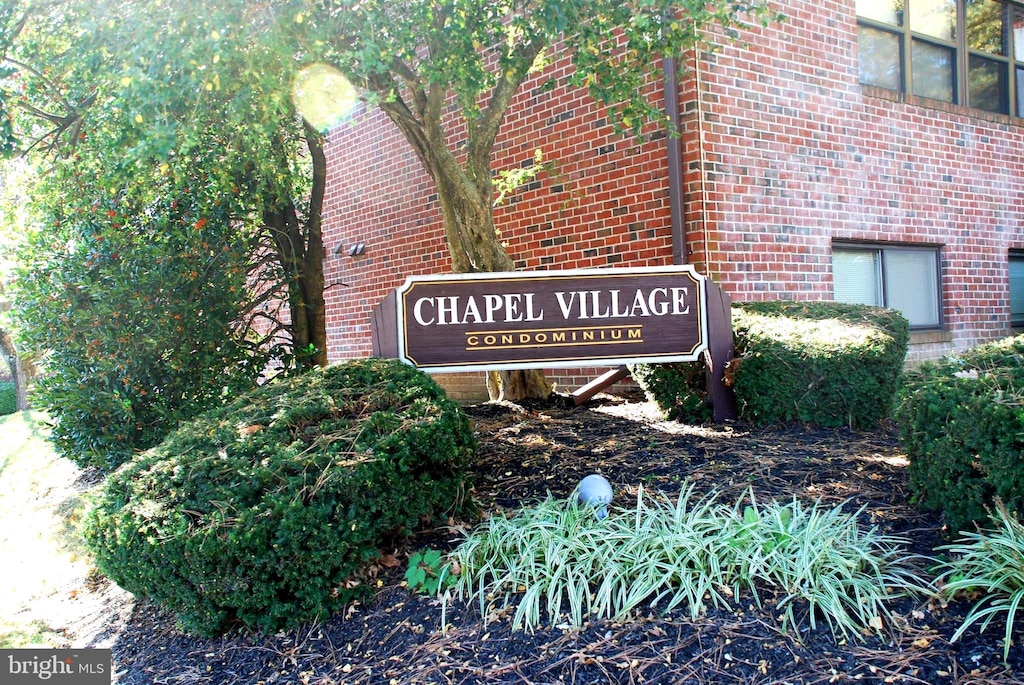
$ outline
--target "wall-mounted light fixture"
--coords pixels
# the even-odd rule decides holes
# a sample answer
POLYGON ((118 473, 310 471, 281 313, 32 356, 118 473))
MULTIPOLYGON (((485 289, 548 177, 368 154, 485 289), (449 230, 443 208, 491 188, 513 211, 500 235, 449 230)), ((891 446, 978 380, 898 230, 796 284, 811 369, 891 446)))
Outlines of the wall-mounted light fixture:
POLYGON ((339 243, 333 252, 336 255, 341 255, 343 251, 346 252, 349 257, 355 257, 365 254, 366 248, 365 243, 357 243, 347 247, 343 243, 339 243))

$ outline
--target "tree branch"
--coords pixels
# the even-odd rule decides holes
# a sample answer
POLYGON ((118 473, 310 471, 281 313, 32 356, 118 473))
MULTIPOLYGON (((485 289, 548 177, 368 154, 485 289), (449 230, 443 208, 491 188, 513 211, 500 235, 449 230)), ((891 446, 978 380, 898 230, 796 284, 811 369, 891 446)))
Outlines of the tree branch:
POLYGON ((546 42, 536 35, 531 41, 518 47, 515 52, 512 68, 503 71, 495 84, 487 107, 474 130, 475 134, 468 142, 470 159, 479 159, 481 155, 486 155, 489 169, 489 153, 493 146, 503 118, 515 94, 527 76, 537 57, 544 49, 546 42))
POLYGON ((310 192, 310 204, 307 221, 307 239, 311 241, 315 233, 318 240, 321 233, 322 212, 325 195, 327 171, 327 163, 321 135, 303 119, 305 139, 312 163, 312 184, 310 192))

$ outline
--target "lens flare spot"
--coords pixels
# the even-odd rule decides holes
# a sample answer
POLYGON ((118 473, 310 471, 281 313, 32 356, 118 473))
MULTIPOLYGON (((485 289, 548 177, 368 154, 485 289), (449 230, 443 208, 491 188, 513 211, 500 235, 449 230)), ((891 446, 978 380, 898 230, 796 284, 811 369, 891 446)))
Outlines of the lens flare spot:
POLYGON ((297 110, 312 127, 319 131, 324 132, 345 120, 355 107, 358 96, 356 89, 338 69, 324 63, 315 63, 303 67, 295 77, 292 88, 292 100, 297 110))

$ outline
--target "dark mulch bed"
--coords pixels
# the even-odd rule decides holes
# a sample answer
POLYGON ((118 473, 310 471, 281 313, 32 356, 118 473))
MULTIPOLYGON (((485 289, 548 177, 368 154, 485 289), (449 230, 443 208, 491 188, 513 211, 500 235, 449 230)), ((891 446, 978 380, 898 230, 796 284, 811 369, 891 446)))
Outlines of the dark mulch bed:
MULTIPOLYGON (((1024 673, 1024 646, 1012 647, 1008 666, 1002 663, 1002 624, 993 623, 984 635, 973 628, 956 644, 949 641, 970 606, 957 602, 946 607, 925 598, 896 605, 901 618, 884 636, 836 642, 819 621, 818 629, 784 633, 768 602, 762 610, 741 601, 734 612, 714 611, 694 622, 680 609, 667 615, 641 611, 629 622, 594 621, 577 630, 558 624, 530 632, 510 631, 508 616, 492 616, 485 624, 477 606, 448 606, 447 631, 441 632, 441 606, 435 598, 413 594, 401 584, 408 553, 425 547, 450 549, 460 540, 456 531, 445 529, 419 533, 397 550, 398 566, 380 569, 380 589, 368 603, 354 605, 325 623, 271 636, 236 634, 217 639, 197 639, 179 633, 167 612, 141 602, 113 647, 119 683, 766 683, 1011 683, 1024 673)), ((704 491, 716 488, 733 501, 751 487, 759 500, 799 498, 831 505, 848 501, 851 512, 865 505, 865 521, 910 540, 908 551, 927 554, 942 541, 939 519, 909 506, 905 462, 892 431, 859 432, 792 426, 763 429, 744 426, 692 427, 660 421, 650 405, 637 398, 602 396, 578 409, 557 401, 525 406, 486 404, 467 407, 481 439, 474 496, 484 511, 519 507, 550 495, 566 497, 586 473, 601 472, 614 484, 620 503, 635 495, 637 486, 676 494, 685 479, 704 491)))

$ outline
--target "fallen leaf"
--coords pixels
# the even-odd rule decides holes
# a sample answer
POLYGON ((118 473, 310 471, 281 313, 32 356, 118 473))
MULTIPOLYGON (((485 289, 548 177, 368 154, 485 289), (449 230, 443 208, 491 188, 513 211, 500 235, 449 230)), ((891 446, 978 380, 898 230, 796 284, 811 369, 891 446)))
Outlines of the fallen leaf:
POLYGON ((377 565, 388 568, 394 568, 399 566, 400 564, 399 560, 392 554, 385 554, 380 556, 377 560, 377 565))

